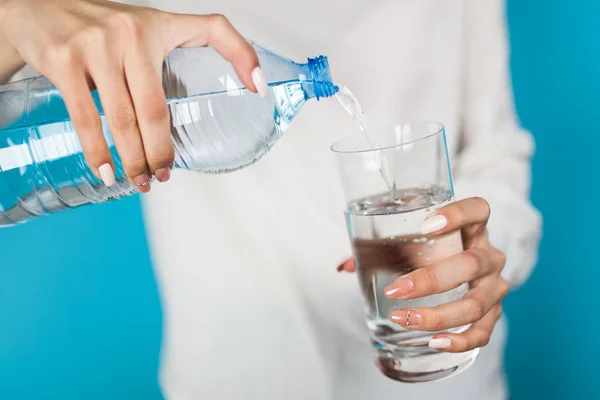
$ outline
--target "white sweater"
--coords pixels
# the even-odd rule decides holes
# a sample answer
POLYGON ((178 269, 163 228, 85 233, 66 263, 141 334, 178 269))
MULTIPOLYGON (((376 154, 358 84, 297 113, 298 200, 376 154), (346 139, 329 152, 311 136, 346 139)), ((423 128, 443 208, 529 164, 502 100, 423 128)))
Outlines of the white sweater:
MULTIPOLYGON (((500 322, 490 345, 484 349, 474 367, 455 379, 428 385, 404 385, 381 376, 372 364, 360 293, 353 275, 336 273, 335 266, 350 253, 342 210, 344 206, 333 159, 328 147, 354 123, 334 100, 309 103, 283 138, 263 160, 239 173, 212 176, 177 171, 169 184, 156 184, 152 194, 145 197, 145 212, 164 308, 164 336, 161 383, 169 400, 214 399, 274 400, 387 399, 500 399, 506 396, 501 368, 506 323, 500 322)), ((244 35, 298 61, 322 53, 329 56, 334 80, 351 88, 364 105, 368 119, 380 122, 434 120, 446 124, 458 197, 481 196, 490 202, 493 214, 489 226, 492 242, 508 254, 505 276, 516 286, 526 280, 535 262, 541 219, 529 201, 532 137, 521 129, 515 116, 509 77, 503 0, 307 0, 295 3, 289 0, 146 0, 141 3, 172 11, 196 13, 223 12, 244 35)))

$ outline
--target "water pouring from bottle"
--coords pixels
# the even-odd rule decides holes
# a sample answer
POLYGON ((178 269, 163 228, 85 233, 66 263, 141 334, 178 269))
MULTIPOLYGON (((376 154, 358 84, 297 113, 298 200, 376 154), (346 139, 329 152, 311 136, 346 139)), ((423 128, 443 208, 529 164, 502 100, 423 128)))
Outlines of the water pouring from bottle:
MULTIPOLYGON (((361 131, 364 135, 370 147, 374 149, 382 148, 373 139, 369 133, 367 127, 367 122, 364 110, 357 98, 346 86, 340 85, 338 93, 335 96, 344 109, 350 114, 357 123, 361 131)), ((395 181, 387 158, 381 151, 375 152, 375 159, 378 165, 379 171, 387 186, 393 199, 396 204, 402 204, 403 202, 397 189, 395 181)))

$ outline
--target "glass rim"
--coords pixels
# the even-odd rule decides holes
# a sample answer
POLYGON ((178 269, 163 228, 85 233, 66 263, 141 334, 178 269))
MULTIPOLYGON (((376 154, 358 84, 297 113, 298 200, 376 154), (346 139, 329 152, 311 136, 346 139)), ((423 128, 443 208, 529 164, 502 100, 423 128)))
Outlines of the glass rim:
POLYGON ((357 132, 336 141, 329 147, 331 151, 338 154, 353 154, 366 153, 378 151, 382 151, 401 147, 413 144, 430 138, 444 132, 445 128, 443 123, 431 121, 415 121, 413 122, 400 122, 394 125, 400 124, 415 125, 421 125, 436 126, 437 128, 433 132, 407 142, 374 148, 368 148, 356 150, 343 150, 335 149, 338 145, 359 135, 365 135, 365 132, 357 132))

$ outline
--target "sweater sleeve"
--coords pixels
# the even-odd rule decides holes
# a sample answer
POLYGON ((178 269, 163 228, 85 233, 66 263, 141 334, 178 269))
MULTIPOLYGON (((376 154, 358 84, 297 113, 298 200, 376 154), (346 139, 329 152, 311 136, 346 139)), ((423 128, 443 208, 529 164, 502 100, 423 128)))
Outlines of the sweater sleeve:
POLYGON ((464 75, 465 88, 461 124, 463 140, 459 158, 455 161, 456 198, 479 196, 487 200, 491 205, 492 213, 488 226, 491 243, 507 254, 507 263, 502 275, 514 286, 522 284, 529 276, 536 262, 541 229, 541 216, 529 201, 531 180, 531 160, 534 150, 534 143, 531 135, 520 126, 515 112, 510 77, 504 0, 466 0, 468 4, 466 18, 466 59, 464 75))

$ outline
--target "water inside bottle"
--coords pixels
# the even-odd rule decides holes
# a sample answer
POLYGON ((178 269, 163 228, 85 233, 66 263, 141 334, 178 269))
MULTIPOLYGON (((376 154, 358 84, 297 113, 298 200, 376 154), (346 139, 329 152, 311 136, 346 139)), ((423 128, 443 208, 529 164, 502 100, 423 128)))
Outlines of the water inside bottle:
MULTIPOLYGON (((115 164, 116 184, 107 188, 93 173, 87 164, 78 137, 66 111, 62 98, 57 90, 50 90, 44 105, 23 116, 24 122, 17 120, 11 125, 0 129, 0 227, 26 221, 35 217, 91 203, 100 203, 134 194, 138 190, 129 181, 111 135, 97 92, 92 94, 99 108, 105 138, 115 164)), ((297 80, 270 86, 268 99, 263 99, 243 88, 237 90, 178 98, 168 100, 171 117, 171 132, 175 149, 175 167, 206 173, 231 171, 249 165, 262 157, 284 132, 307 99, 302 83, 297 80)))
MULTIPOLYGON (((353 118, 357 123, 361 131, 372 149, 376 149, 381 148, 369 133, 367 127, 367 121, 364 110, 357 98, 346 86, 340 85, 338 93, 335 95, 337 100, 342 106, 353 118)), ((377 160, 380 173, 388 188, 394 200, 397 204, 401 204, 402 202, 398 192, 391 168, 387 159, 383 152, 380 151, 376 153, 376 160, 377 160)))

